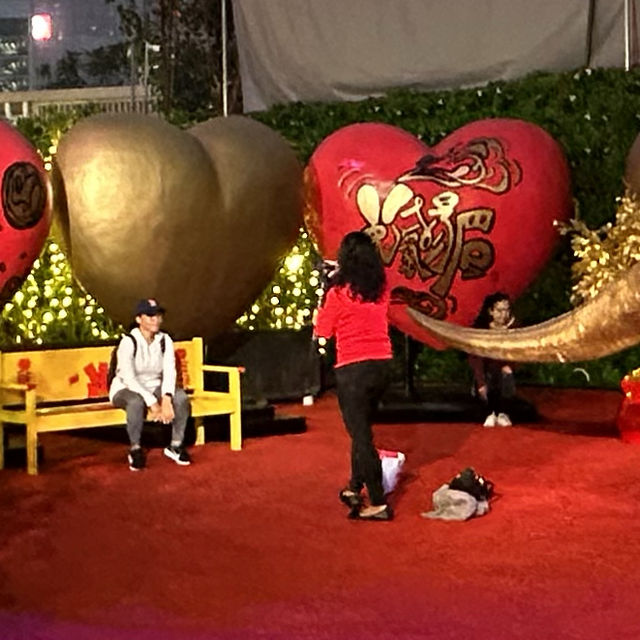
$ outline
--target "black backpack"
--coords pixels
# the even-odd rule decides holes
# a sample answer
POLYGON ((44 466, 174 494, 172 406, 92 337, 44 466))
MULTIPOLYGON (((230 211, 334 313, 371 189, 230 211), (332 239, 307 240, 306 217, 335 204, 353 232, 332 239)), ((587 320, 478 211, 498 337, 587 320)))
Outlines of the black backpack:
MULTIPOLYGON (((115 377, 117 369, 117 352, 119 344, 112 349, 107 376, 107 388, 109 389, 113 380, 115 377)), ((137 351, 137 342, 135 338, 131 333, 123 334, 123 338, 128 337, 133 341, 133 358, 135 358, 137 351)), ((161 337, 160 345, 162 354, 165 352, 165 337, 164 333, 161 337)))
POLYGON ((466 492, 478 500, 489 500, 493 494, 494 486, 492 482, 480 475, 472 468, 468 467, 463 470, 454 477, 449 483, 449 488, 466 492))

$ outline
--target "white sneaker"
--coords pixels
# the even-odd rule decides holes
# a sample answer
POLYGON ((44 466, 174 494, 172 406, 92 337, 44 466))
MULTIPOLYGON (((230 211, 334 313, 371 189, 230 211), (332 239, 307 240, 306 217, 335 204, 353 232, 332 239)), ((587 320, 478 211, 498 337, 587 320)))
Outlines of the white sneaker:
POLYGON ((504 413, 499 413, 496 419, 497 425, 498 426, 503 427, 507 427, 512 426, 512 423, 508 415, 504 413))
POLYGON ((490 413, 492 414, 488 415, 483 424, 483 426, 488 428, 497 426, 496 425, 496 423, 497 417, 495 413, 490 413))
POLYGON ((177 447, 169 446, 164 449, 164 455, 171 459, 179 465, 184 466, 191 464, 191 460, 189 455, 187 451, 182 447, 177 447))

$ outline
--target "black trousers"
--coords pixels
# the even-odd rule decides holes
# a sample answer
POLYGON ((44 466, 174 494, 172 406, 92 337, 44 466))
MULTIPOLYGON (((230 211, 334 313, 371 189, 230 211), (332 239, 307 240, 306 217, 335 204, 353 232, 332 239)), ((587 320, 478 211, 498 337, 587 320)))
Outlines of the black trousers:
POLYGON ((510 413, 515 393, 515 380, 513 374, 504 374, 500 368, 488 368, 485 370, 485 374, 487 385, 487 403, 489 411, 496 414, 503 413, 510 413))
POLYGON ((388 382, 389 360, 369 360, 339 367, 335 371, 339 404, 345 426, 351 438, 351 477, 348 488, 357 493, 366 485, 372 506, 385 504, 382 482, 382 470, 379 456, 373 442, 372 425, 373 417, 379 400, 388 382))

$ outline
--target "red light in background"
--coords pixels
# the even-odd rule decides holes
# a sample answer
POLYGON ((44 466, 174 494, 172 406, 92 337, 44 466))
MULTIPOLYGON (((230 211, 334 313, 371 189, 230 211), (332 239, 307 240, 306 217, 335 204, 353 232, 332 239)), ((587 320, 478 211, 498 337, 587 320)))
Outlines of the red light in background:
POLYGON ((50 14, 44 13, 31 15, 31 36, 36 41, 49 41, 52 37, 52 19, 50 14))

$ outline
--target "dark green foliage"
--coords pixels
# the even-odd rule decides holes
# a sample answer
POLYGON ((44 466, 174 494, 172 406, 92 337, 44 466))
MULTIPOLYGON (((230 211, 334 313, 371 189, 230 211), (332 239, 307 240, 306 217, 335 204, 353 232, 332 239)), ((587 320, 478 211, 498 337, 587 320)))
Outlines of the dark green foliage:
POLYGON ((82 77, 81 70, 81 59, 82 53, 68 50, 62 58, 56 63, 55 74, 55 79, 49 84, 49 88, 75 88, 85 86, 86 83, 82 77))
MULTIPOLYGON (((184 114, 191 114, 191 120, 196 114, 210 117, 223 113, 222 92, 223 81, 220 62, 222 54, 222 3, 218 0, 158 0, 142 3, 131 0, 105 0, 107 4, 115 4, 119 14, 121 31, 133 48, 135 59, 139 61, 141 82, 145 73, 142 64, 146 42, 157 46, 158 51, 150 55, 148 73, 148 79, 152 93, 158 96, 162 113, 171 121, 182 121, 188 118, 184 114), (176 117, 175 110, 181 112, 176 117)), ((226 15, 227 84, 228 112, 232 113, 241 111, 241 91, 232 10, 227 10, 226 15)))
POLYGON ((130 72, 129 67, 130 65, 127 53, 128 46, 125 42, 115 44, 102 46, 86 52, 84 58, 84 65, 83 70, 90 79, 92 84, 107 86, 120 85, 128 81, 130 72))

